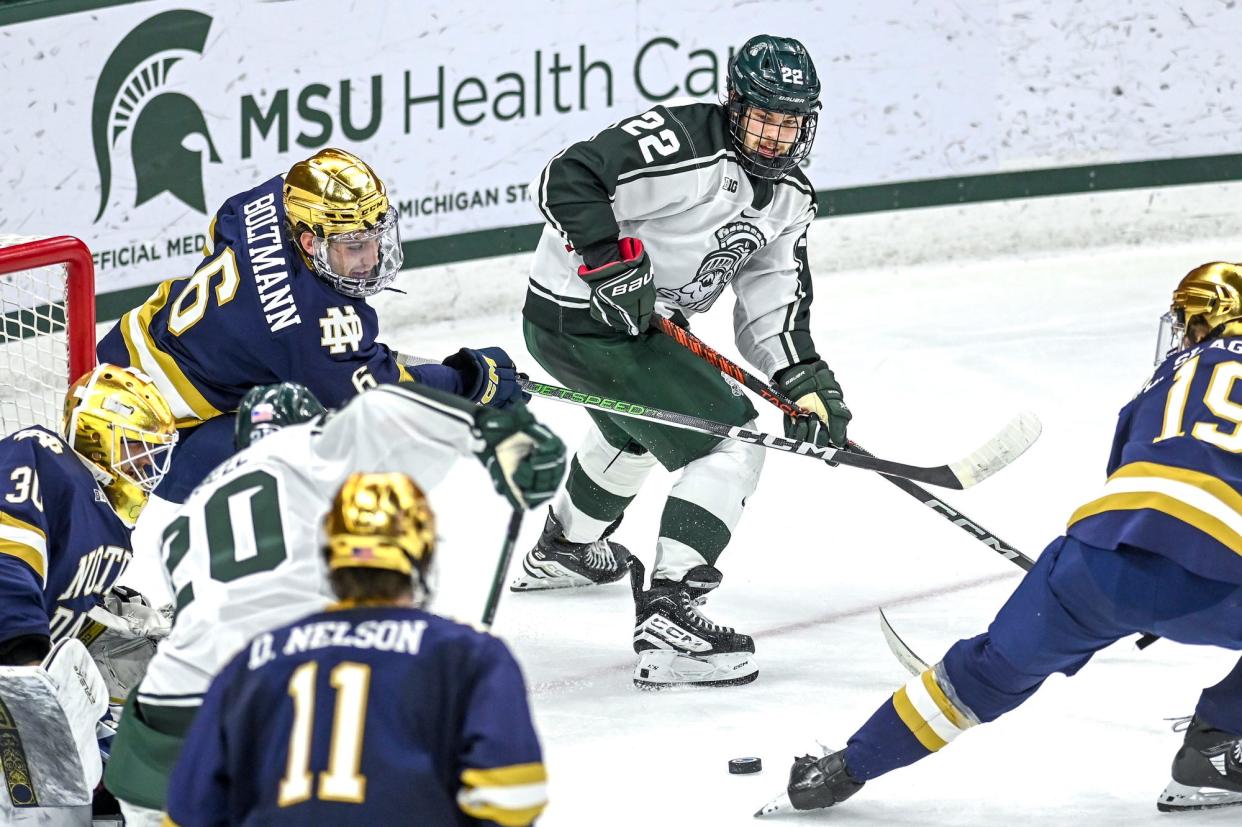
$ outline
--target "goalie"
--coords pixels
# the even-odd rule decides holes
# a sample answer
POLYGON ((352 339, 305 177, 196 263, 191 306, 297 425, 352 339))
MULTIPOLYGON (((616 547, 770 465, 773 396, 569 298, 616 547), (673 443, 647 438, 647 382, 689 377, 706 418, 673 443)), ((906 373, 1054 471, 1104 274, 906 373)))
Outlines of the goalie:
POLYGON ((67 394, 61 435, 34 425, 0 440, 0 740, 5 789, 0 792, 0 820, 4 823, 90 823, 92 793, 102 772, 100 747, 97 728, 108 715, 109 697, 124 696, 123 680, 154 650, 150 640, 166 632, 167 622, 132 594, 112 595, 113 585, 129 563, 131 529, 166 470, 177 438, 172 412, 152 381, 136 370, 104 363, 76 381, 67 394), (100 658, 103 673, 91 657, 108 648, 118 659, 100 658), (91 640, 90 654, 80 637, 91 640))
POLYGON ((128 698, 104 781, 132 824, 158 823, 169 773, 212 677, 255 635, 324 608, 332 598, 322 571, 317 532, 324 510, 345 478, 354 471, 399 470, 409 474, 423 490, 433 489, 460 457, 474 456, 485 466, 497 490, 516 508, 530 509, 547 502, 560 484, 565 464, 564 445, 519 403, 504 410, 479 406, 457 397, 410 383, 383 385, 358 396, 338 412, 327 414, 306 388, 291 383, 254 388, 242 401, 237 420, 238 454, 215 470, 177 511, 161 534, 164 561, 177 610, 172 633, 163 641, 137 691, 128 698))

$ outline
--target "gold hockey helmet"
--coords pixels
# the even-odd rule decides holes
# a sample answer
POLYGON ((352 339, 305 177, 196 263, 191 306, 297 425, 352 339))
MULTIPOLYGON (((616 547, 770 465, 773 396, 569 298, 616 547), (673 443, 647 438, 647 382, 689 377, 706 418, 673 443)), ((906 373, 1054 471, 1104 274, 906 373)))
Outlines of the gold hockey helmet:
POLYGON ((336 496, 324 522, 329 570, 353 567, 389 570, 410 576, 416 571, 424 589, 435 548, 435 520, 424 493, 411 478, 401 473, 354 473, 344 483, 336 496))
POLYGON ((283 197, 288 223, 294 242, 306 263, 317 275, 345 295, 363 297, 378 293, 394 281, 403 261, 396 214, 389 201, 385 185, 370 166, 350 152, 327 147, 308 159, 294 164, 285 177, 283 197), (312 234, 310 252, 304 247, 300 237, 307 232, 312 234))
POLYGON ((132 527, 154 489, 168 471, 172 451, 178 439, 174 416, 167 402, 151 378, 135 368, 103 363, 75 381, 66 395, 62 425, 64 436, 78 454, 86 460, 119 518, 132 527))
POLYGON ((1187 346, 1185 339, 1188 331, 1201 330, 1202 335, 1189 344, 1196 343, 1204 338, 1222 335, 1242 335, 1242 265, 1219 261, 1203 264, 1193 269, 1181 280, 1174 291, 1169 311, 1161 317, 1156 357, 1157 365, 1170 354, 1187 346))

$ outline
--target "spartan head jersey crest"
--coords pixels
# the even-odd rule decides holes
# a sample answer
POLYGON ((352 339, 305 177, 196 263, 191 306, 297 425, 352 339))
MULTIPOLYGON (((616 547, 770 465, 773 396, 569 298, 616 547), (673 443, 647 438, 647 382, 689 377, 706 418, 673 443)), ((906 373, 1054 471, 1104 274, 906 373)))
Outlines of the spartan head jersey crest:
POLYGON ((657 294, 660 299, 685 311, 706 312, 753 253, 765 246, 766 240, 758 227, 745 221, 738 221, 721 228, 714 233, 720 248, 707 254, 690 282, 675 290, 667 288, 657 288, 657 294))
POLYGON ((546 224, 533 261, 525 312, 527 319, 543 328, 571 333, 598 332, 589 316, 589 288, 576 272, 583 259, 574 251, 617 235, 640 238, 649 254, 659 300, 689 316, 709 309, 730 283, 736 293, 735 326, 742 355, 769 374, 816 354, 808 329, 811 279, 806 259, 805 233, 817 210, 813 188, 798 168, 776 182, 754 182, 739 166, 722 108, 715 103, 669 102, 568 148, 549 163, 532 185, 546 224))

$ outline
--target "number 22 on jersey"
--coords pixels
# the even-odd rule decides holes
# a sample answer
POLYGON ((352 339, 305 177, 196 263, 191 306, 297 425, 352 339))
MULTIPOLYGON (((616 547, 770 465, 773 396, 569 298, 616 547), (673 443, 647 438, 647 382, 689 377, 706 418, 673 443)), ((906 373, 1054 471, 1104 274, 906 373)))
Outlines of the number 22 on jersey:
MULTIPOLYGON (((1195 423, 1189 432, 1192 437, 1233 453, 1242 452, 1242 405, 1229 399, 1236 381, 1242 377, 1242 362, 1223 361, 1216 364, 1204 395, 1204 404, 1212 414, 1233 425, 1232 430, 1223 430, 1214 423, 1206 422, 1195 423)), ((1168 393, 1161 432, 1152 442, 1185 435, 1184 424, 1185 411, 1189 398, 1192 382, 1199 365, 1200 356, 1196 355, 1176 370, 1168 393)))

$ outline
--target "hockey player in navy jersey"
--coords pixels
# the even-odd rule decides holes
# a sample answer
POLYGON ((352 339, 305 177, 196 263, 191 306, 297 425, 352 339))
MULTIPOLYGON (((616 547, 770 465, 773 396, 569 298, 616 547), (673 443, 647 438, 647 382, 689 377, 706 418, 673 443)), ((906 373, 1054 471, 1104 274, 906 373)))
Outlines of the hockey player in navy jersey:
POLYGON ((520 397, 513 362, 501 348, 463 349, 439 363, 406 369, 378 338, 378 316, 365 300, 392 285, 403 259, 396 214, 383 183, 367 163, 346 151, 328 148, 254 188, 227 199, 211 222, 203 261, 191 277, 165 280, 144 304, 125 314, 97 346, 100 360, 139 367, 155 379, 185 433, 173 472, 159 497, 179 502, 210 470, 232 454, 232 423, 227 421, 201 426, 236 409, 241 397, 252 387, 284 381, 303 383, 328 407, 338 407, 364 388, 408 379, 488 405, 503 406, 520 397))
POLYGON ((177 437, 173 415, 153 382, 135 369, 103 364, 78 379, 67 392, 61 435, 39 426, 24 428, 0 440, 0 705, 5 728, 3 765, 8 789, 0 792, 0 823, 11 824, 90 816, 90 800, 102 770, 95 726, 107 712, 110 688, 96 663, 78 638, 101 621, 126 631, 129 642, 168 625, 151 608, 134 604, 112 617, 103 604, 131 559, 130 530, 165 471, 177 437))
POLYGON ((404 474, 352 474, 340 489, 325 520, 323 551, 336 604, 290 624, 259 635, 229 663, 210 687, 170 781, 167 820, 182 827, 246 824, 288 825, 417 824, 426 827, 530 824, 545 807, 545 771, 519 667, 501 640, 425 611, 436 540, 433 514, 420 488, 404 474))
MULTIPOLYGON (((1134 632, 1151 632, 1182 643, 1242 648, 1242 385, 1242 265, 1214 262, 1194 269, 1179 283, 1161 327, 1160 363, 1149 383, 1121 410, 1103 490, 1071 515, 1066 534, 1051 542, 984 634, 955 644, 940 662, 893 694, 849 740, 845 749, 823 756, 807 756, 795 760, 786 794, 756 815, 791 808, 803 810, 833 806, 852 796, 867 781, 931 755, 971 726, 991 721, 1022 704, 1054 671, 1074 675, 1099 650, 1134 632)), ((1174 811, 1242 805, 1242 660, 1220 683, 1204 690, 1172 767, 1172 780, 1156 802, 1161 811, 1174 811)))

